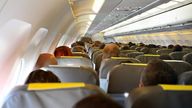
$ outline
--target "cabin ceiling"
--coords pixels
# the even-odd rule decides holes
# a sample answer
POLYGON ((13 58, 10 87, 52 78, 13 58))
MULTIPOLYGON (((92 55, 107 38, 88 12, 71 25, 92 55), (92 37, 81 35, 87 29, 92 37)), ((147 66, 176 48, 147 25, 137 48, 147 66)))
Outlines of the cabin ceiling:
POLYGON ((133 17, 157 6, 161 4, 169 2, 171 0, 105 0, 105 2, 102 7, 100 11, 98 13, 96 17, 89 28, 86 35, 91 35, 95 33, 99 32, 105 29, 118 23, 133 17))
POLYGON ((70 6, 71 4, 71 9, 72 9, 75 20, 75 22, 79 30, 78 29, 79 34, 83 36, 88 29, 91 23, 95 17, 95 13, 93 9, 92 9, 94 2, 94 0, 69 0, 70 6))

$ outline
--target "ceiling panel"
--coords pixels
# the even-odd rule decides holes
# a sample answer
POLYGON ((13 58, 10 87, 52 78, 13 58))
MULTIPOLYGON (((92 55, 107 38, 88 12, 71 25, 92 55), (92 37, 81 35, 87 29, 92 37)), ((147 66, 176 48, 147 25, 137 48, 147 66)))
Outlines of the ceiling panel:
POLYGON ((101 31, 111 26, 128 19, 136 15, 146 11, 163 3, 170 1, 171 0, 106 0, 103 6, 90 27, 87 33, 88 34, 93 34, 97 32, 101 31))

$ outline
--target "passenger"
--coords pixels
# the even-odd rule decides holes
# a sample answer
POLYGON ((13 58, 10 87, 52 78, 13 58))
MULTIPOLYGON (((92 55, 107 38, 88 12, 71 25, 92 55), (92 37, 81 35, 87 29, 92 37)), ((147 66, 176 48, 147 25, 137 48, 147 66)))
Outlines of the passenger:
POLYGON ((99 49, 104 49, 105 45, 103 42, 101 45, 100 43, 99 49))
POLYGON ((72 56, 72 53, 70 48, 66 46, 59 46, 61 47, 57 47, 54 52, 55 57, 68 56, 72 56))
POLYGON ((182 46, 178 45, 175 45, 173 48, 173 52, 180 51, 184 50, 183 49, 182 46))
POLYGON ((174 45, 170 44, 170 46, 169 44, 167 48, 169 49, 173 49, 174 47, 174 45))
POLYGON ((140 87, 145 86, 149 86, 161 84, 177 84, 177 76, 175 72, 170 65, 163 61, 159 59, 153 59, 155 60, 151 60, 148 64, 141 78, 140 85, 140 87))
POLYGON ((90 43, 91 44, 93 42, 91 38, 89 37, 83 37, 79 40, 83 42, 90 43))
POLYGON ((91 46, 94 47, 99 47, 102 43, 99 41, 95 41, 93 45, 91 46))
POLYGON ((80 46, 76 46, 72 48, 71 51, 74 52, 79 52, 86 53, 86 51, 84 47, 80 46))
POLYGON ((25 84, 34 83, 52 83, 61 82, 57 76, 50 71, 46 71, 42 70, 39 69, 39 70, 32 71, 29 75, 25 83, 25 84))
POLYGON ((35 65, 33 70, 39 69, 40 68, 45 67, 49 65, 57 65, 57 61, 54 55, 53 55, 49 53, 41 53, 43 54, 39 54, 41 55, 39 56, 37 61, 35 65))
POLYGON ((110 44, 105 45, 104 49, 103 50, 103 54, 102 59, 104 59, 112 57, 118 57, 120 52, 119 48, 120 47, 115 44, 112 43, 110 44))
POLYGON ((116 102, 107 96, 106 96, 102 94, 97 94, 95 95, 91 95, 81 100, 77 103, 75 105, 73 108, 121 108, 123 107, 116 102))
POLYGON ((127 45, 125 45, 121 47, 121 50, 130 50, 129 46, 127 45))
POLYGON ((82 41, 78 41, 76 42, 77 46, 80 46, 85 47, 85 43, 82 41))

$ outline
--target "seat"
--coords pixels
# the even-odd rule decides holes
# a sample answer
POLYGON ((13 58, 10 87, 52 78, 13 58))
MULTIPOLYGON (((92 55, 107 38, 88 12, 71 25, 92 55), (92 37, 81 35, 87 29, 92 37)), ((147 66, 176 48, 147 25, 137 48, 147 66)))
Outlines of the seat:
POLYGON ((83 98, 92 94, 101 93, 103 93, 97 86, 84 84, 85 83, 35 83, 27 85, 19 86, 13 89, 9 94, 5 102, 4 103, 2 108, 72 108, 74 104, 83 98))
POLYGON ((108 93, 117 94, 126 92, 130 92, 133 89, 138 87, 139 86, 141 74, 144 70, 147 65, 148 64, 134 63, 125 63, 118 65, 114 67, 113 68, 109 73, 108 76, 107 81, 108 79, 108 93))
POLYGON ((50 65, 47 67, 45 67, 45 69, 53 72, 61 81, 62 82, 83 82, 87 84, 95 84, 99 85, 99 81, 98 77, 96 73, 97 72, 92 69, 93 68, 87 67, 67 67, 55 65, 50 65))
POLYGON ((183 57, 183 60, 191 64, 192 64, 192 53, 187 53, 189 54, 185 54, 183 57))
POLYGON ((179 52, 173 52, 169 54, 172 59, 175 60, 182 60, 183 56, 187 53, 185 52, 177 51, 179 52))
POLYGON ((86 53, 78 52, 72 52, 72 55, 75 56, 80 56, 90 59, 88 55, 86 53))
POLYGON ((148 53, 151 54, 157 54, 156 51, 160 49, 158 48, 150 48, 148 53))
POLYGON ((142 55, 136 56, 136 60, 137 59, 143 63, 147 63, 151 60, 155 59, 159 59, 160 55, 146 54, 142 55))
POLYGON ((98 73, 99 71, 99 69, 101 64, 103 53, 101 53, 97 55, 95 59, 95 69, 98 73))
POLYGON ((136 59, 132 58, 124 57, 112 57, 108 59, 104 59, 101 63, 101 65, 99 71, 99 78, 104 79, 108 78, 107 77, 107 75, 110 69, 111 69, 116 65, 123 63, 121 62, 126 62, 139 63, 140 61, 136 59))
POLYGON ((160 55, 168 54, 172 52, 172 49, 160 49, 155 52, 160 55))
POLYGON ((102 50, 97 50, 97 51, 93 53, 91 60, 95 63, 96 63, 96 58, 99 54, 103 53, 102 50))
POLYGON ((122 57, 127 57, 127 54, 133 52, 138 52, 135 50, 121 50, 119 56, 122 57))
POLYGON ((192 71, 188 71, 186 72, 185 72, 179 75, 179 80, 178 78, 179 81, 178 82, 179 84, 188 85, 192 85, 192 71))
POLYGON ((184 72, 189 71, 192 69, 192 66, 188 63, 184 61, 180 60, 162 60, 164 61, 170 65, 175 71, 177 75, 179 75, 184 72))
POLYGON ((128 53, 127 56, 127 57, 131 58, 135 58, 135 57, 140 55, 144 55, 144 53, 142 52, 130 52, 132 53, 128 53))
POLYGON ((191 103, 192 97, 192 86, 176 85, 159 85, 157 86, 143 87, 135 89, 130 93, 128 99, 127 108, 192 108, 192 101, 191 103))
POLYGON ((57 59, 58 65, 65 66, 71 66, 76 67, 74 66, 78 67, 81 66, 90 67, 94 69, 95 69, 95 64, 89 59, 84 57, 78 56, 64 56, 60 57, 55 58, 57 59))

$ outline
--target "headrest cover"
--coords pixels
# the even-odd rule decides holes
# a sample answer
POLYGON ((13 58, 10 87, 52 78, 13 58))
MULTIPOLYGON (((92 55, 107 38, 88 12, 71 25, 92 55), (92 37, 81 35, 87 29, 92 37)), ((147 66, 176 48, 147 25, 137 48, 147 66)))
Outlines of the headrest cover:
POLYGON ((164 91, 192 91, 192 85, 160 85, 164 91))
POLYGON ((85 87, 85 84, 83 83, 30 83, 28 86, 27 90, 46 90, 59 89, 70 88, 74 88, 85 87))
POLYGON ((160 55, 148 54, 144 54, 144 56, 154 56, 159 57, 160 55))
POLYGON ((122 63, 122 64, 135 66, 145 66, 143 67, 147 66, 147 64, 139 63, 122 63))
POLYGON ((76 59, 77 58, 84 58, 81 56, 63 56, 59 57, 56 58, 74 58, 76 59))

